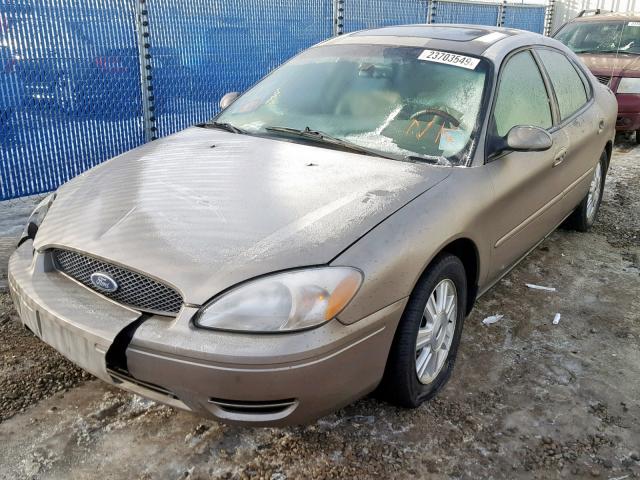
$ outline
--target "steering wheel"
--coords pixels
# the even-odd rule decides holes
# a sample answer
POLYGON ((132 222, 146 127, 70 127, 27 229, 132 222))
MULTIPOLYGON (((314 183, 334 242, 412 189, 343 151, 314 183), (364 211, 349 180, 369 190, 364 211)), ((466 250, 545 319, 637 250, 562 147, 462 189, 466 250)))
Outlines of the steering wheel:
POLYGON ((442 110, 434 108, 427 108, 414 113, 410 116, 410 120, 416 120, 423 115, 427 115, 438 116, 449 122, 453 127, 457 127, 461 124, 457 119, 450 114, 442 110))

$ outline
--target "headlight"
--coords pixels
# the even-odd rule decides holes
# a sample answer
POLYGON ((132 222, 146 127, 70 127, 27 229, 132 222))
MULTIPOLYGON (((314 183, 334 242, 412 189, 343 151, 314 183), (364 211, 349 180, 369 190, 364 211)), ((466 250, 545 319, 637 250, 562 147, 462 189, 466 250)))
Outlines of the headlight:
POLYGON ((621 78, 620 82, 618 86, 617 93, 621 93, 638 94, 640 93, 640 78, 630 78, 624 77, 626 78, 621 78))
POLYGON ((28 239, 35 239, 37 231, 49 210, 56 196, 56 193, 52 193, 43 199, 36 207, 31 214, 21 236, 18 246, 28 239))
POLYGON ((199 312, 194 323, 198 327, 222 330, 263 333, 301 330, 318 326, 336 317, 356 294, 363 280, 362 273, 356 269, 345 267, 326 267, 293 271, 267 276, 244 284, 215 299, 199 312))

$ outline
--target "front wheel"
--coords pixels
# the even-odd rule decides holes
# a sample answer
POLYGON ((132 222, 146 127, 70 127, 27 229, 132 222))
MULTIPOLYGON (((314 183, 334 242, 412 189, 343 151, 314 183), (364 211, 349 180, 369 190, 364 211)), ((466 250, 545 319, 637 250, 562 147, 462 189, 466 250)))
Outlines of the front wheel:
POLYGON ((606 174, 607 164, 607 154, 603 152, 598 163, 594 169, 588 193, 582 201, 576 208, 569 218, 568 221, 569 226, 579 231, 584 232, 588 231, 594 223, 598 213, 602 198, 606 174))
POLYGON ((399 406, 414 408, 435 395, 444 385, 450 376, 454 365, 465 316, 467 288, 465 270, 459 258, 448 253, 438 257, 415 287, 398 326, 388 360, 380 390, 383 396, 399 406))

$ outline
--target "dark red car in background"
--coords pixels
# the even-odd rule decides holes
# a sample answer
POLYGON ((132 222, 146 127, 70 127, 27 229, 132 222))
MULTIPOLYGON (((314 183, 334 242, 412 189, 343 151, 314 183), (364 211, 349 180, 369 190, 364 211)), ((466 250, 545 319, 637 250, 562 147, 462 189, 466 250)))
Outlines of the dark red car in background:
POLYGON ((565 24, 555 33, 554 37, 572 49, 598 79, 602 83, 608 85, 616 95, 618 103, 618 113, 616 127, 618 131, 636 132, 636 142, 640 144, 640 14, 614 13, 602 13, 597 10, 592 12, 583 12, 573 20, 565 24))

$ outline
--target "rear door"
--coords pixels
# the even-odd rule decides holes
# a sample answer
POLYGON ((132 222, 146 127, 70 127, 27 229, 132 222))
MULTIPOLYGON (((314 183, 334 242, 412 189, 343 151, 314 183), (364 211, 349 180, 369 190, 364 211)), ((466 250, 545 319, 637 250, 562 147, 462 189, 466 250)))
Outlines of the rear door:
POLYGON ((562 130, 554 129, 557 111, 549 85, 531 51, 526 49, 514 53, 504 61, 500 70, 488 137, 489 145, 496 144, 490 140, 504 138, 512 127, 519 125, 534 125, 545 129, 552 135, 553 145, 549 150, 538 152, 501 152, 490 147, 487 153, 487 166, 492 180, 496 201, 493 214, 488 218, 492 233, 492 262, 489 274, 490 281, 496 279, 532 248, 562 220, 562 213, 559 204, 562 197, 563 187, 556 180, 556 170, 554 165, 566 150, 568 142, 566 135, 562 130))
POLYGON ((592 99, 591 87, 579 68, 561 52, 547 47, 539 47, 534 50, 548 76, 558 107, 559 120, 557 128, 565 134, 568 142, 564 156, 558 158, 554 167, 554 181, 561 185, 565 194, 561 202, 564 213, 568 215, 584 197, 587 193, 593 170, 602 152, 603 146, 606 142, 603 138, 604 116, 592 99))

